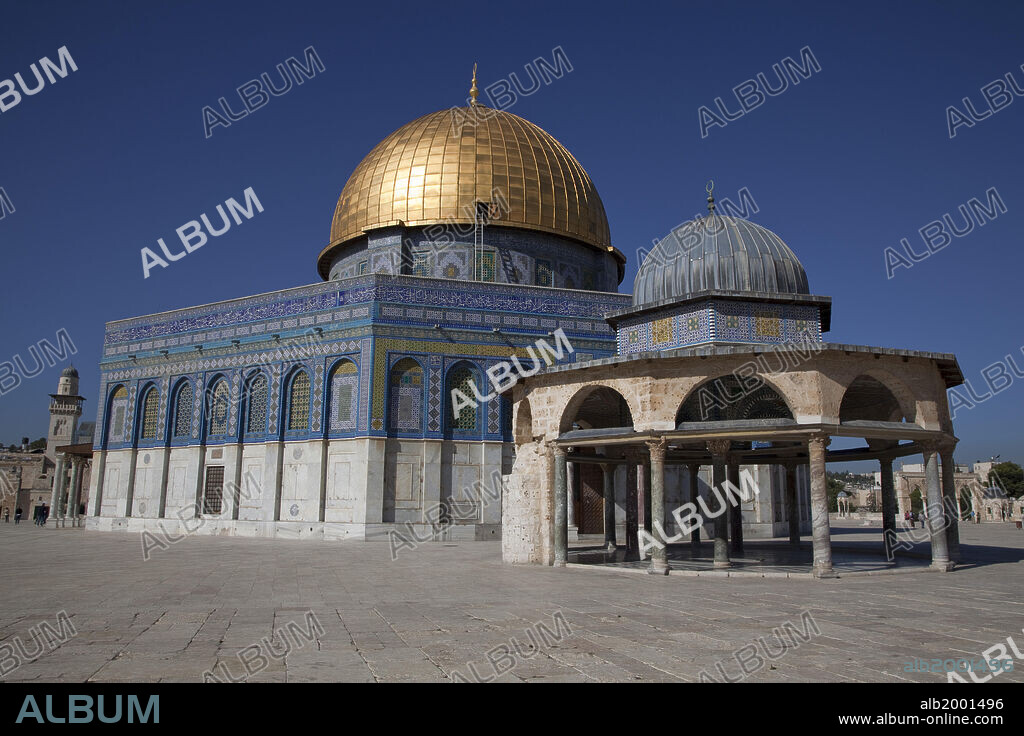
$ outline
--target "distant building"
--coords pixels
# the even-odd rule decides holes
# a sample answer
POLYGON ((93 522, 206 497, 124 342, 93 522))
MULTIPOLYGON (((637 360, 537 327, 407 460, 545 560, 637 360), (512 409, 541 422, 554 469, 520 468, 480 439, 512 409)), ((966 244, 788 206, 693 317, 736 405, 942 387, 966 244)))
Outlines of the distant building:
POLYGON ((33 519, 36 507, 48 504, 55 464, 41 450, 29 451, 27 437, 18 451, 0 450, 0 524, 8 515, 13 522, 17 507, 23 510, 23 519, 33 519))
POLYGON ((50 421, 45 450, 28 450, 28 438, 23 439, 21 449, 17 451, 0 451, 0 524, 8 511, 13 521, 18 507, 22 509, 22 521, 31 521, 40 507, 49 509, 50 525, 58 525, 52 509, 55 489, 55 476, 61 478, 62 503, 60 507, 62 519, 69 518, 74 526, 88 499, 88 488, 91 472, 92 445, 95 422, 79 423, 83 398, 78 395, 79 376, 76 369, 70 365, 61 372, 56 393, 50 395, 50 421), (66 497, 69 489, 73 492, 78 488, 77 503, 69 504, 66 497))
MULTIPOLYGON (((1024 515, 1024 499, 1011 499, 999 485, 990 485, 988 477, 994 463, 990 461, 974 463, 973 468, 966 464, 955 463, 953 476, 961 519, 979 522, 997 522, 1021 520, 1024 515)), ((898 516, 902 517, 907 510, 920 511, 925 491, 925 471, 922 464, 904 464, 894 475, 898 506, 898 516)), ((880 473, 875 472, 875 488, 880 490, 880 473)))

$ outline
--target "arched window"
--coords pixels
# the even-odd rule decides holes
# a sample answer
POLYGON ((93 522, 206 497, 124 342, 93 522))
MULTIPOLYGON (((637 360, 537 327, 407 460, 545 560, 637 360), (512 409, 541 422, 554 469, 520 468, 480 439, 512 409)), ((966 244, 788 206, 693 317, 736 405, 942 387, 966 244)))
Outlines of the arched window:
POLYGON ((222 379, 217 381, 210 395, 209 410, 209 435, 223 435, 228 433, 229 395, 229 389, 226 381, 222 379))
POLYGON ((479 425, 479 406, 476 401, 473 386, 475 382, 475 372, 468 364, 460 364, 449 372, 447 389, 445 393, 445 400, 447 404, 446 419, 451 429, 456 433, 473 433, 478 431, 479 425), (455 391, 459 392, 457 400, 452 397, 455 391))
POLYGON ((268 383, 265 374, 259 373, 248 381, 246 393, 246 409, 247 415, 245 428, 246 434, 258 434, 266 431, 266 426, 268 399, 268 383))
POLYGON ((332 432, 351 430, 356 429, 357 411, 358 379, 358 368, 352 360, 342 360, 333 369, 330 380, 330 394, 329 427, 332 432))
POLYGON ((151 387, 147 392, 143 400, 142 421, 140 438, 146 440, 155 439, 157 434, 159 399, 159 393, 155 387, 151 387))
POLYGON ((188 437, 190 432, 191 419, 193 411, 193 390, 190 382, 184 381, 177 390, 173 407, 173 423, 172 436, 175 438, 188 437))
POLYGON ((389 383, 390 387, 390 426, 392 430, 406 432, 417 432, 422 430, 423 406, 423 369, 413 358, 404 358, 396 363, 391 370, 389 383))
POLYGON ((125 439, 128 392, 124 386, 119 386, 111 396, 110 409, 108 416, 108 428, 107 441, 113 443, 122 443, 125 439))
POLYGON ((292 377, 288 401, 288 422, 287 427, 288 431, 297 430, 308 430, 309 424, 310 402, 310 382, 307 372, 299 371, 292 377))

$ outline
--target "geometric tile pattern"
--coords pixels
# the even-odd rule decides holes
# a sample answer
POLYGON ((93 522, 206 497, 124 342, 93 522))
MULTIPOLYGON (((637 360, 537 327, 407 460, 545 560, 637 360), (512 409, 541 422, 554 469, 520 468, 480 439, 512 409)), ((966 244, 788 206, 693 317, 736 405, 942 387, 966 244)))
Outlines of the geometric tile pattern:
POLYGON ((402 358, 390 370, 390 425, 392 430, 403 432, 419 432, 422 428, 424 384, 423 368, 413 358, 402 358))
POLYGON ((331 377, 329 393, 330 399, 329 419, 330 423, 329 427, 331 432, 349 431, 355 430, 357 425, 358 391, 359 375, 358 368, 354 362, 346 359, 340 362, 335 368, 331 377))
POLYGON ((642 352, 666 350, 714 341, 771 344, 801 341, 808 333, 812 341, 821 341, 819 308, 813 306, 722 300, 707 301, 699 306, 690 305, 671 310, 660 310, 654 314, 620 322, 617 331, 618 354, 628 355, 642 352))

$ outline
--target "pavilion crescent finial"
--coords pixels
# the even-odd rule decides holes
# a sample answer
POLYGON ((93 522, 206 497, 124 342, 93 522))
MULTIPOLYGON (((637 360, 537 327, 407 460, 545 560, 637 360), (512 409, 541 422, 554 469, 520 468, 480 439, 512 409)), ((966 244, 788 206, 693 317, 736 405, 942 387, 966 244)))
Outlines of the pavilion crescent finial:
POLYGON ((708 211, 712 214, 715 210, 715 201, 713 195, 714 183, 712 178, 706 186, 706 191, 708 195, 707 201, 708 205, 708 211))
POLYGON ((476 74, 477 72, 477 64, 474 62, 471 88, 469 93, 471 100, 471 105, 476 107, 479 91, 478 91, 476 74))

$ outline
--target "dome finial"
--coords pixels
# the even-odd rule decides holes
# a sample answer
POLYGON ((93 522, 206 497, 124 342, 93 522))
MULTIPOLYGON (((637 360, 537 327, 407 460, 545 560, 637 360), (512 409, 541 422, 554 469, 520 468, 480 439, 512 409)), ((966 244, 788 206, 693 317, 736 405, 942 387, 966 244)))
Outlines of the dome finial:
POLYGON ((476 107, 477 103, 477 99, 479 92, 478 92, 476 75, 477 69, 477 65, 475 62, 473 68, 472 85, 469 93, 471 100, 471 105, 476 107))
POLYGON ((715 209, 715 201, 713 195, 714 184, 713 179, 708 182, 706 186, 706 191, 708 195, 707 201, 708 203, 708 209, 709 213, 714 213, 715 209))

